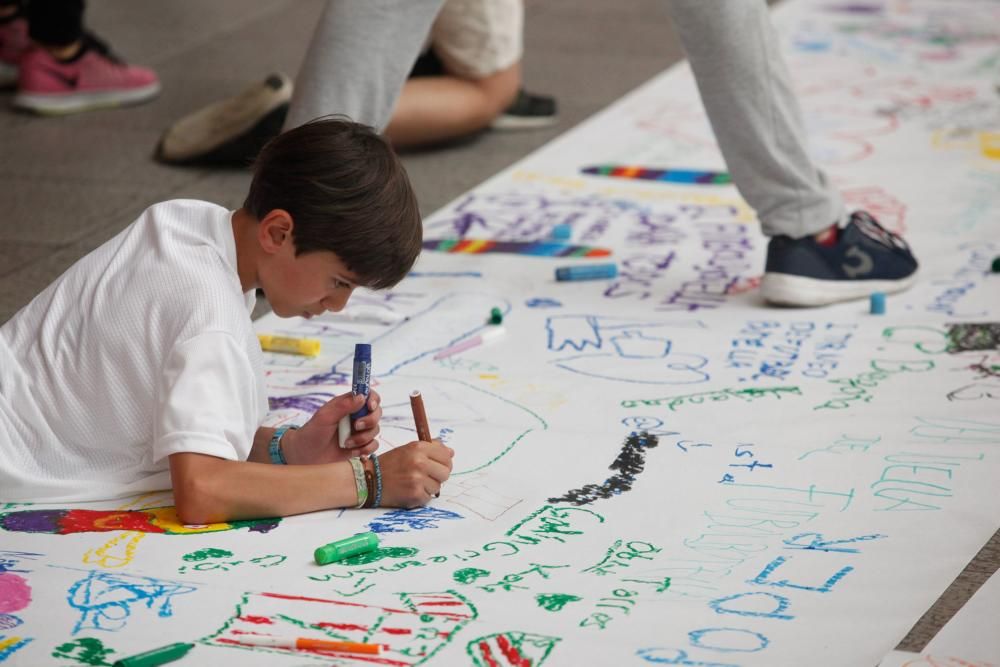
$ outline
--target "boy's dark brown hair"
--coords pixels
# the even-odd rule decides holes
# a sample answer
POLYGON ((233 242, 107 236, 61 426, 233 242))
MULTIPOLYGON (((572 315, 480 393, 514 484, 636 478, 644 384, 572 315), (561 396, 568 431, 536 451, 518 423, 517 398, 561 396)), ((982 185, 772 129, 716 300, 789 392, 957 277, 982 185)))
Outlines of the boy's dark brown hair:
POLYGON ((294 221, 293 236, 297 255, 315 251, 333 251, 359 279, 360 284, 375 289, 391 287, 403 279, 414 263, 421 249, 422 223, 416 198, 404 169, 390 145, 371 128, 338 115, 320 118, 283 133, 265 145, 255 161, 253 181, 243 207, 260 221, 273 209, 284 209, 294 221))

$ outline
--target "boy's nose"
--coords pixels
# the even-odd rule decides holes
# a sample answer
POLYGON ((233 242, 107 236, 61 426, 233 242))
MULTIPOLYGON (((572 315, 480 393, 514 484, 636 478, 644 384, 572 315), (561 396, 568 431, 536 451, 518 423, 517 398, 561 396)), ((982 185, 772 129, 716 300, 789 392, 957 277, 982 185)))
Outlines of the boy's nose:
POLYGON ((333 312, 339 312, 344 309, 349 299, 351 293, 349 291, 348 293, 329 296, 320 304, 327 310, 333 312))

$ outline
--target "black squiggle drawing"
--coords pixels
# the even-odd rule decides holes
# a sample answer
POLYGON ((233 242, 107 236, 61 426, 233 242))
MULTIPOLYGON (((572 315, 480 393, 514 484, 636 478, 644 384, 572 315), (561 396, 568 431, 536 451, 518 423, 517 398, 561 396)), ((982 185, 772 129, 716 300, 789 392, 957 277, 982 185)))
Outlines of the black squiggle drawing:
POLYGON ((579 489, 572 490, 560 497, 548 498, 551 503, 567 502, 576 505, 586 505, 601 499, 607 499, 631 490, 637 476, 644 468, 645 450, 658 446, 658 438, 644 431, 640 433, 633 432, 626 438, 621 451, 609 468, 619 472, 599 484, 589 484, 579 489))

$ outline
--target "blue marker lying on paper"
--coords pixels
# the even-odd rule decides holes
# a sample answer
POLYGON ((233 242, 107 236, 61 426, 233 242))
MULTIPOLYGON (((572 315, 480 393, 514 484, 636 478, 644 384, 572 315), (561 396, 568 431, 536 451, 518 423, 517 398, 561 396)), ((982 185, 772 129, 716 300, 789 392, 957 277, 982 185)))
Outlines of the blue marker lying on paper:
POLYGON ((556 281, 567 281, 608 279, 617 277, 617 264, 578 265, 557 268, 555 272, 556 281))
POLYGON ((355 345, 355 351, 353 363, 352 392, 356 395, 364 395, 365 403, 355 412, 348 416, 346 415, 342 418, 338 426, 339 444, 342 449, 346 440, 350 435, 352 422, 368 414, 367 400, 370 392, 371 370, 371 344, 359 343, 355 345))

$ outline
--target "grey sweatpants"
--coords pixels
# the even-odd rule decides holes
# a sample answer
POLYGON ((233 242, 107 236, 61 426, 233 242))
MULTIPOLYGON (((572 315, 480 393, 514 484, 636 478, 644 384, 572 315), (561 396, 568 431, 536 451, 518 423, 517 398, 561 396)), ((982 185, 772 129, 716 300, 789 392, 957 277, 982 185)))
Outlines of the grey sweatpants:
MULTIPOLYGON (((842 199, 810 157, 801 114, 764 0, 668 0, 668 6, 687 55, 718 143, 738 191, 758 215, 766 236, 785 235, 797 238, 818 232, 845 217, 842 199)), ((443 0, 329 0, 317 27, 298 78, 285 128, 296 126, 321 115, 338 112, 382 130, 387 125, 398 96, 443 0)))
POLYGON ((757 213, 766 236, 785 235, 798 238, 818 232, 843 218, 846 212, 839 194, 811 159, 802 117, 765 0, 669 0, 669 9, 693 71, 703 103, 732 178, 741 195, 757 213))
POLYGON ((387 125, 399 94, 428 34, 443 0, 328 0, 314 33, 295 83, 295 89, 284 129, 296 127, 316 117, 337 113, 382 130, 387 125))

